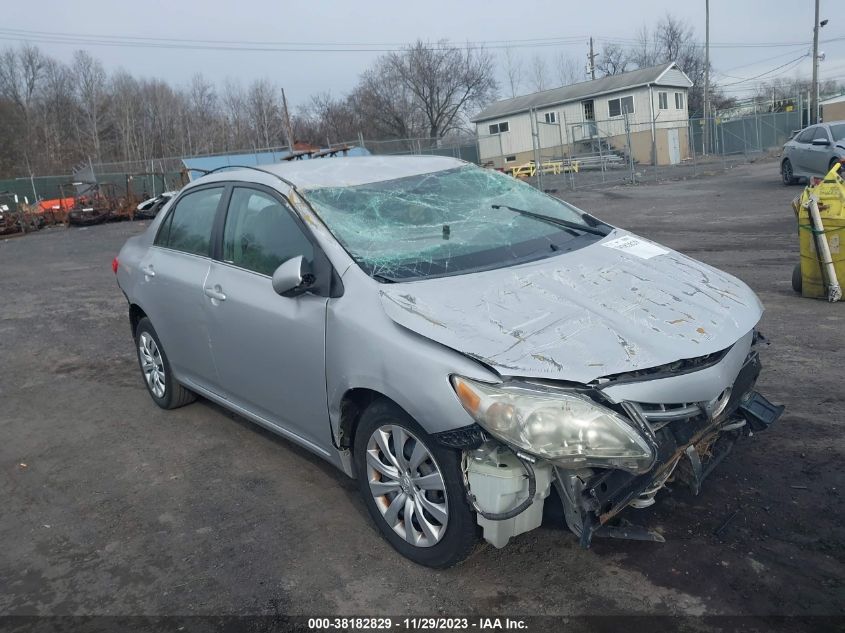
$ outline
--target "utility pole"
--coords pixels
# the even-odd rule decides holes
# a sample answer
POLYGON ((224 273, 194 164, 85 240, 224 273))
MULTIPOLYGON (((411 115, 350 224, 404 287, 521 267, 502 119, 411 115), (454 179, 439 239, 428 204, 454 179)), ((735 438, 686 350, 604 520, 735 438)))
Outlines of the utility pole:
POLYGON ((593 39, 594 38, 590 37, 589 44, 589 53, 588 57, 589 61, 588 70, 592 80, 595 80, 595 59, 596 55, 594 52, 593 39))
POLYGON ((813 51, 812 90, 811 113, 811 123, 818 123, 818 103, 819 95, 818 72, 818 45, 819 23, 819 0, 815 0, 815 12, 813 34, 813 51))
POLYGON ((708 115, 709 105, 708 101, 709 95, 709 8, 709 0, 705 0, 706 17, 705 30, 705 76, 703 97, 704 132, 702 135, 702 154, 706 156, 707 150, 707 142, 709 134, 708 115))
POLYGON ((289 148, 292 154, 294 151, 294 143, 293 132, 286 99, 284 88, 282 88, 281 91, 282 96, 284 113, 285 121, 284 120, 286 134, 288 141, 289 148))

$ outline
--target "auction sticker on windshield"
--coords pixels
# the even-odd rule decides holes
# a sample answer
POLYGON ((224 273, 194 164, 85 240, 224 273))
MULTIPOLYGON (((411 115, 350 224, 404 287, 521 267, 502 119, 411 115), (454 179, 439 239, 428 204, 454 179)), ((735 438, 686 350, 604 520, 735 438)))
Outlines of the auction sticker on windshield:
POLYGON ((635 256, 642 259, 649 259, 656 256, 668 253, 669 251, 650 242, 638 238, 634 236, 628 235, 601 243, 601 245, 610 248, 635 256))

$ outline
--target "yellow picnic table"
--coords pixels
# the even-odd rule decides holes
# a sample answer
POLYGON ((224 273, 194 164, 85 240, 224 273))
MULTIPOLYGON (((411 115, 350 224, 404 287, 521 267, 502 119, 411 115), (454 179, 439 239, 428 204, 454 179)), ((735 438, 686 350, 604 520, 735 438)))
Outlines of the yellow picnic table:
MULTIPOLYGON (((579 170, 579 161, 550 160, 541 163, 540 167, 542 174, 559 174, 569 172, 573 172, 577 173, 579 170)), ((534 176, 537 172, 537 167, 534 161, 526 162, 528 163, 511 168, 511 176, 521 178, 534 176)))

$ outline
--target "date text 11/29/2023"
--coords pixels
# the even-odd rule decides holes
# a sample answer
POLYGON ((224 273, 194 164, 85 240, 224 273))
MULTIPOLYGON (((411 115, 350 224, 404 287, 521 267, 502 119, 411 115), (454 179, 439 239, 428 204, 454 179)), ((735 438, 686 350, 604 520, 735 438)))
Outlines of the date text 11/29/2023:
POLYGON ((315 631, 324 630, 368 631, 385 630, 432 631, 463 630, 492 631, 501 630, 516 630, 527 631, 528 627, 525 619, 515 618, 493 617, 477 617, 473 618, 459 617, 454 618, 446 617, 410 617, 400 618, 378 617, 334 617, 330 618, 308 618, 308 629, 315 631))

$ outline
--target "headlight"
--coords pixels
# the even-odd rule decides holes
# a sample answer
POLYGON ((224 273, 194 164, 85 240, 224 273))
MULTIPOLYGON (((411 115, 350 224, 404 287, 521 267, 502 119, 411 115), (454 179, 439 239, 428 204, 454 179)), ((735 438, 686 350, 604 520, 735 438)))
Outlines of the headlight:
POLYGON ((453 375, 452 384, 463 406, 482 427, 501 440, 535 455, 569 468, 587 467, 616 468, 635 473, 647 472, 653 464, 655 455, 649 443, 633 426, 617 413, 575 393, 544 391, 526 386, 492 385, 453 375))

